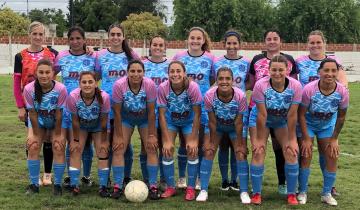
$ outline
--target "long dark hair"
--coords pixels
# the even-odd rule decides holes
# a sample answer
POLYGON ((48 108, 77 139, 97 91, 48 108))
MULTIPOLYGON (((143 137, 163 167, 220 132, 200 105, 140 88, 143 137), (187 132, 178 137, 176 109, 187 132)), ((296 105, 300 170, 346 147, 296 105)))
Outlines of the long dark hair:
MULTIPOLYGON (((39 82, 38 78, 36 78, 34 86, 35 94, 35 101, 36 101, 40 104, 42 100, 43 93, 42 88, 39 82)), ((37 70, 39 66, 44 65, 51 67, 51 70, 54 71, 53 64, 49 59, 43 58, 38 61, 36 69, 37 70)))
POLYGON ((122 42, 122 50, 124 51, 128 61, 132 61, 130 60, 134 59, 132 52, 133 51, 129 45, 127 40, 125 36, 125 32, 124 27, 122 27, 120 23, 116 22, 109 26, 108 30, 108 34, 109 34, 111 29, 116 27, 117 28, 121 29, 122 33, 125 38, 122 42))
MULTIPOLYGON (((96 87, 95 90, 95 96, 97 100, 101 107, 102 104, 103 106, 103 99, 102 97, 100 88, 96 87)), ((82 71, 80 74, 79 79, 80 83, 82 78, 84 75, 91 75, 96 82, 96 74, 94 72, 90 71, 82 71)))

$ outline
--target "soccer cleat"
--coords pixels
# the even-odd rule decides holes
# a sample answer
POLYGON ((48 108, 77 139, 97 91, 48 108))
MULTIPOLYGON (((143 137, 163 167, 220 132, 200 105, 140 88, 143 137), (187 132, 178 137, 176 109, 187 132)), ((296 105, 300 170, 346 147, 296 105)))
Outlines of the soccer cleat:
POLYGON ((159 190, 163 192, 166 190, 167 186, 167 184, 165 180, 160 180, 160 182, 158 186, 159 190))
POLYGON ((70 177, 68 176, 64 178, 63 183, 63 187, 68 190, 70 191, 71 190, 70 181, 70 177))
POLYGON ((321 198, 321 202, 325 203, 332 206, 337 206, 337 202, 332 196, 329 192, 328 194, 322 195, 321 198))
POLYGON ((43 186, 47 186, 52 184, 51 178, 52 180, 52 174, 50 173, 44 173, 42 183, 43 181, 43 186))
POLYGON ((101 186, 99 189, 99 193, 100 197, 101 197, 105 198, 110 197, 110 192, 109 194, 108 190, 106 186, 101 186))
POLYGON ((205 190, 201 190, 197 197, 196 196, 196 201, 203 202, 207 201, 208 197, 208 192, 205 190))
POLYGON ((340 196, 340 194, 336 189, 335 187, 332 187, 331 191, 331 195, 335 197, 336 196, 340 196))
POLYGON ((62 189, 61 185, 56 185, 56 183, 53 187, 53 195, 56 196, 61 196, 62 194, 62 189))
POLYGON ((296 200, 296 195, 294 194, 288 194, 287 197, 287 201, 289 205, 298 205, 299 204, 297 198, 296 200))
POLYGON ((196 179, 195 190, 200 191, 201 190, 201 186, 200 179, 198 178, 196 179))
MULTIPOLYGON (((123 182, 123 188, 124 190, 126 186, 132 179, 130 177, 124 177, 123 182)), ((146 182, 145 181, 145 183, 146 183, 146 182)))
POLYGON ((80 191, 79 187, 75 186, 71 186, 72 191, 71 189, 71 191, 73 196, 77 196, 80 192, 80 191))
POLYGON ((237 182, 235 180, 233 181, 229 184, 230 189, 234 191, 239 191, 239 187, 237 182))
POLYGON ((230 185, 227 180, 224 180, 222 183, 222 187, 221 185, 220 190, 224 191, 228 191, 230 186, 230 185))
POLYGON ((34 184, 30 184, 27 188, 26 194, 28 195, 37 194, 39 193, 39 186, 37 186, 34 184))
POLYGON ((307 200, 307 196, 306 192, 302 192, 297 195, 297 199, 299 202, 299 204, 306 204, 307 200))
POLYGON ((183 189, 187 188, 186 178, 184 177, 180 177, 177 182, 177 188, 179 189, 183 189))
POLYGON ((173 196, 176 195, 176 189, 173 187, 167 187, 164 192, 164 193, 161 194, 161 198, 168 198, 173 196))
POLYGON ((278 193, 281 195, 287 195, 287 185, 285 184, 281 185, 278 185, 278 193))
POLYGON ((243 205, 244 204, 250 204, 251 202, 250 196, 249 196, 248 192, 244 192, 240 193, 240 199, 243 205))
POLYGON ((89 187, 91 187, 94 183, 91 179, 91 177, 86 177, 84 175, 81 179, 82 185, 89 187))
POLYGON ((256 205, 260 205, 262 201, 261 194, 257 193, 256 193, 252 196, 251 201, 251 203, 256 205))
POLYGON ((155 186, 151 186, 149 190, 149 196, 150 200, 156 200, 160 199, 160 194, 158 188, 155 186))
POLYGON ((113 189, 113 193, 112 191, 111 197, 115 199, 119 199, 121 196, 123 192, 119 185, 117 184, 115 184, 113 189))
POLYGON ((186 190, 185 196, 185 200, 190 201, 194 200, 195 198, 195 189, 191 187, 187 187, 186 190))

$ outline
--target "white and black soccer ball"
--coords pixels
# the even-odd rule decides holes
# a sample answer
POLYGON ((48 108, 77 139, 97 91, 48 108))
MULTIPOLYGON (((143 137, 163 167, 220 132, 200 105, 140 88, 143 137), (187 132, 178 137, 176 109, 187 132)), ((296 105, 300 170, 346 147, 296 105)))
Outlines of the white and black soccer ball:
POLYGON ((138 203, 143 202, 147 199, 149 190, 148 189, 147 185, 143 182, 139 180, 133 180, 126 185, 124 193, 127 200, 131 201, 129 202, 134 202, 138 203))

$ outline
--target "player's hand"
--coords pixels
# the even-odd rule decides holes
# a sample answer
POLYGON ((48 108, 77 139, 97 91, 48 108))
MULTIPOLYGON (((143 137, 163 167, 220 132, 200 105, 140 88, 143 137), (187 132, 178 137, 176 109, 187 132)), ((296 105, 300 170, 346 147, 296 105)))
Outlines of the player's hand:
POLYGON ((169 159, 172 158, 174 151, 174 146, 173 142, 169 141, 165 141, 164 143, 163 141, 163 146, 162 150, 163 154, 164 157, 169 159))
POLYGON ((157 151, 158 145, 158 140, 155 135, 149 135, 146 142, 146 146, 148 150, 153 151, 157 151))
POLYGON ((301 156, 306 157, 304 158, 308 158, 311 157, 313 150, 312 145, 313 147, 312 142, 313 141, 309 138, 306 138, 304 137, 301 141, 300 148, 301 146, 301 156))
POLYGON ((252 142, 252 152, 254 156, 254 154, 259 155, 265 153, 265 144, 261 141, 257 139, 254 139, 256 140, 252 142))
POLYGON ((297 157, 298 153, 299 153, 299 149, 296 141, 288 141, 287 143, 286 141, 285 150, 287 152, 292 156, 295 157, 297 157))
POLYGON ((186 142, 186 148, 187 152, 190 157, 194 158, 198 156, 198 141, 192 140, 188 140, 190 141, 186 142))
POLYGON ((25 109, 26 108, 19 108, 18 111, 18 117, 20 121, 25 122, 27 119, 27 113, 25 109))
POLYGON ((74 139, 70 141, 70 152, 79 152, 80 150, 80 144, 79 139, 75 139, 74 137, 74 139))
POLYGON ((332 139, 331 137, 330 141, 331 142, 327 145, 326 150, 329 149, 330 151, 330 157, 333 158, 338 158, 339 156, 340 151, 339 149, 338 140, 336 139, 332 139))

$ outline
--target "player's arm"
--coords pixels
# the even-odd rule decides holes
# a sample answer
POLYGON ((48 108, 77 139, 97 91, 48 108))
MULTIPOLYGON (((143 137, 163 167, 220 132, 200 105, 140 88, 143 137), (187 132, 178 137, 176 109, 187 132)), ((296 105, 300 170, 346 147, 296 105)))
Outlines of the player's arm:
POLYGON ((159 122, 161 130, 162 138, 163 149, 163 153, 164 157, 169 158, 173 157, 172 156, 172 153, 174 149, 174 144, 172 139, 170 139, 165 115, 167 110, 167 109, 164 105, 163 107, 159 107, 159 122))
POLYGON ((297 114, 299 104, 292 104, 290 107, 290 108, 287 115, 288 136, 288 140, 291 141, 296 141, 296 126, 297 118, 298 112, 297 114))
POLYGON ((113 139, 114 137, 114 142, 118 142, 122 140, 123 139, 122 126, 122 122, 121 109, 122 103, 114 103, 113 105, 114 123, 114 134, 113 139))
POLYGON ((73 136, 74 139, 73 140, 74 142, 79 143, 80 133, 80 121, 78 115, 75 113, 71 113, 72 118, 72 122, 73 136))
POLYGON ((194 141, 198 141, 198 134, 200 127, 200 122, 201 110, 201 106, 199 105, 193 105, 192 108, 194 113, 193 124, 192 130, 191 137, 190 139, 194 141))
POLYGON ((301 156, 308 157, 310 157, 312 152, 312 140, 309 135, 307 131, 307 128, 305 115, 308 109, 308 107, 303 105, 300 105, 298 111, 298 120, 301 131, 302 136, 301 143, 301 156))
POLYGON ((237 137, 238 138, 235 140, 239 142, 237 143, 241 145, 245 143, 245 141, 242 141, 243 125, 243 114, 238 114, 236 117, 234 124, 235 122, 235 129, 237 137))
POLYGON ((109 113, 101 113, 100 118, 101 133, 101 137, 102 141, 106 141, 107 137, 107 126, 109 113))
POLYGON ((155 121, 156 121, 155 114, 155 102, 147 102, 148 121, 148 133, 147 144, 152 148, 150 149, 156 150, 158 147, 156 134, 156 130, 155 121))
POLYGON ((257 129, 257 139, 262 141, 266 141, 267 137, 265 134, 266 126, 267 115, 267 111, 264 103, 258 103, 256 104, 257 112, 258 112, 257 115, 256 125, 257 129))
POLYGON ((214 144, 216 142, 214 142, 216 138, 216 117, 214 112, 213 111, 209 111, 208 113, 209 121, 210 137, 210 143, 214 144))

